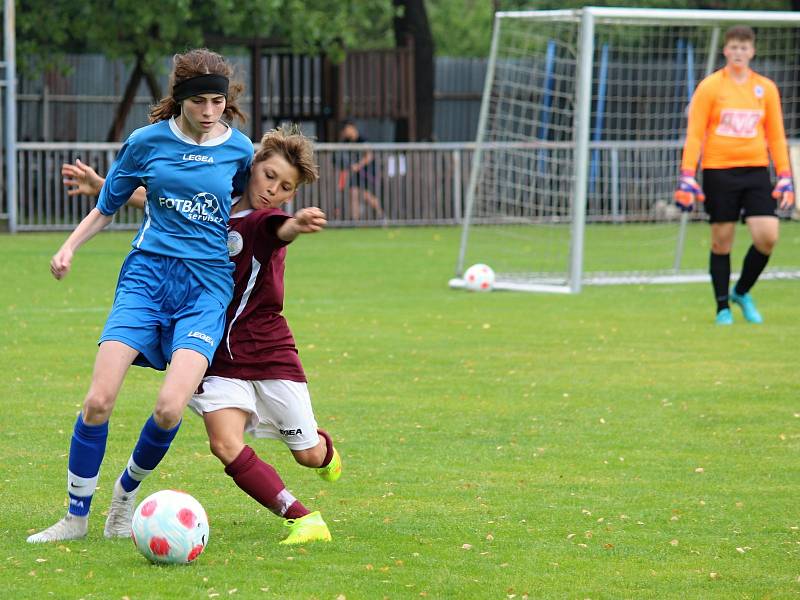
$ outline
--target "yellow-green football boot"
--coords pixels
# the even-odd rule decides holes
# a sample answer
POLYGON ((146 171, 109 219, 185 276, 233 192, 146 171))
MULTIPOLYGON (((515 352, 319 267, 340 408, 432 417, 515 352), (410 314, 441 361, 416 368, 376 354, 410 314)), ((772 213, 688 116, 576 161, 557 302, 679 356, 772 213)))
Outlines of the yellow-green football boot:
POLYGON ((332 538, 330 532, 319 511, 316 511, 297 519, 287 519, 284 524, 290 529, 290 534, 279 544, 284 545, 304 544, 309 542, 320 541, 330 542, 332 538))
POLYGON ((318 468, 316 470, 319 476, 324 480, 330 482, 335 482, 340 478, 342 471, 342 461, 338 452, 334 447, 333 455, 330 462, 327 466, 318 468))

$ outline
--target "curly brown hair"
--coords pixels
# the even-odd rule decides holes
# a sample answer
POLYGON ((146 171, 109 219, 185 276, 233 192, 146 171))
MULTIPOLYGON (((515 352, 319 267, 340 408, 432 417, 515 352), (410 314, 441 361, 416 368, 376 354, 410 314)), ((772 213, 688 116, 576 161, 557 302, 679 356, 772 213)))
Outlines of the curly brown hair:
POLYGON ((150 111, 149 121, 153 123, 166 120, 181 113, 181 104, 172 96, 176 84, 194 77, 207 74, 222 75, 230 80, 226 105, 223 115, 229 121, 236 117, 242 122, 246 121, 246 117, 240 109, 236 101, 238 97, 244 90, 244 86, 240 81, 232 79, 234 75, 234 67, 221 55, 205 48, 197 48, 173 56, 173 66, 169 81, 170 94, 159 101, 150 111))
POLYGON ((263 161, 276 154, 281 156, 291 165, 296 168, 299 174, 299 184, 305 184, 315 182, 319 177, 318 166, 315 159, 313 139, 304 135, 297 124, 284 124, 265 133, 261 140, 261 144, 254 157, 254 164, 263 161))

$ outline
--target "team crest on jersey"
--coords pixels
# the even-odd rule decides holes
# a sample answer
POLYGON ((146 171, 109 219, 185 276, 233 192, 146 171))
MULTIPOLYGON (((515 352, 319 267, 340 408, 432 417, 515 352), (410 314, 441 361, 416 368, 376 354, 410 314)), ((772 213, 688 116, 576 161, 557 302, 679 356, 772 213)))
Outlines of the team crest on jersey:
POLYGON ((720 136, 742 138, 756 138, 758 125, 764 114, 762 110, 726 109, 721 111, 718 125, 716 129, 716 134, 720 136))
POLYGON ((221 223, 223 219, 219 214, 220 210, 219 202, 216 196, 210 192, 201 192, 194 195, 191 200, 173 198, 159 197, 159 206, 179 212, 189 219, 194 220, 221 223))
POLYGON ((230 257, 233 257, 237 255, 242 251, 243 247, 243 237, 239 232, 235 231, 231 231, 228 233, 227 244, 228 252, 230 257))
POLYGON ((758 98, 763 98, 764 94, 764 88, 760 85, 756 85, 754 88, 754 93, 757 99, 758 98))

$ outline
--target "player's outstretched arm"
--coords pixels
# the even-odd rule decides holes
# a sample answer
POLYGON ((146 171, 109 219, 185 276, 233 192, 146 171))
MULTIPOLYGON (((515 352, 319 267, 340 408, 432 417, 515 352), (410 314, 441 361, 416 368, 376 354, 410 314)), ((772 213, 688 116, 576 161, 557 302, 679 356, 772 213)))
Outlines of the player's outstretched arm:
POLYGON ((98 196, 105 180, 90 166, 78 159, 73 163, 62 163, 61 172, 64 184, 67 188, 67 196, 83 195, 92 196, 98 196))
POLYGON ((327 224, 325 213, 320 209, 316 207, 309 207, 297 211, 294 217, 287 219, 280 227, 277 232, 278 237, 284 241, 290 242, 297 238, 301 233, 314 233, 323 229, 327 224))
MULTIPOLYGON (((74 163, 63 163, 61 170, 64 185, 68 187, 67 194, 69 196, 84 195, 91 196, 98 196, 105 181, 92 167, 83 163, 79 159, 74 163)), ((126 204, 133 207, 143 209, 146 199, 146 188, 140 187, 134 191, 126 204)))
POLYGON ((53 276, 58 280, 62 279, 69 272, 74 254, 78 249, 82 245, 111 222, 113 217, 102 214, 97 208, 93 208, 79 224, 50 261, 50 269, 53 276))

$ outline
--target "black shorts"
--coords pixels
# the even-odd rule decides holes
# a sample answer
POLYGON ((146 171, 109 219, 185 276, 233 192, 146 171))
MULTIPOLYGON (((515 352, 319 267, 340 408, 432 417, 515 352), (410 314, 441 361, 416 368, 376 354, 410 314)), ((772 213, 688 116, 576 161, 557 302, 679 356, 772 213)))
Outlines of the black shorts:
POLYGON ((376 178, 374 174, 374 168, 366 167, 356 172, 350 172, 349 177, 349 188, 359 188, 374 193, 376 188, 376 178))
POLYGON ((753 216, 776 216, 777 201, 771 197, 772 185, 767 167, 737 167, 725 169, 704 169, 702 173, 702 187, 706 197, 704 205, 712 223, 733 222, 753 216))

